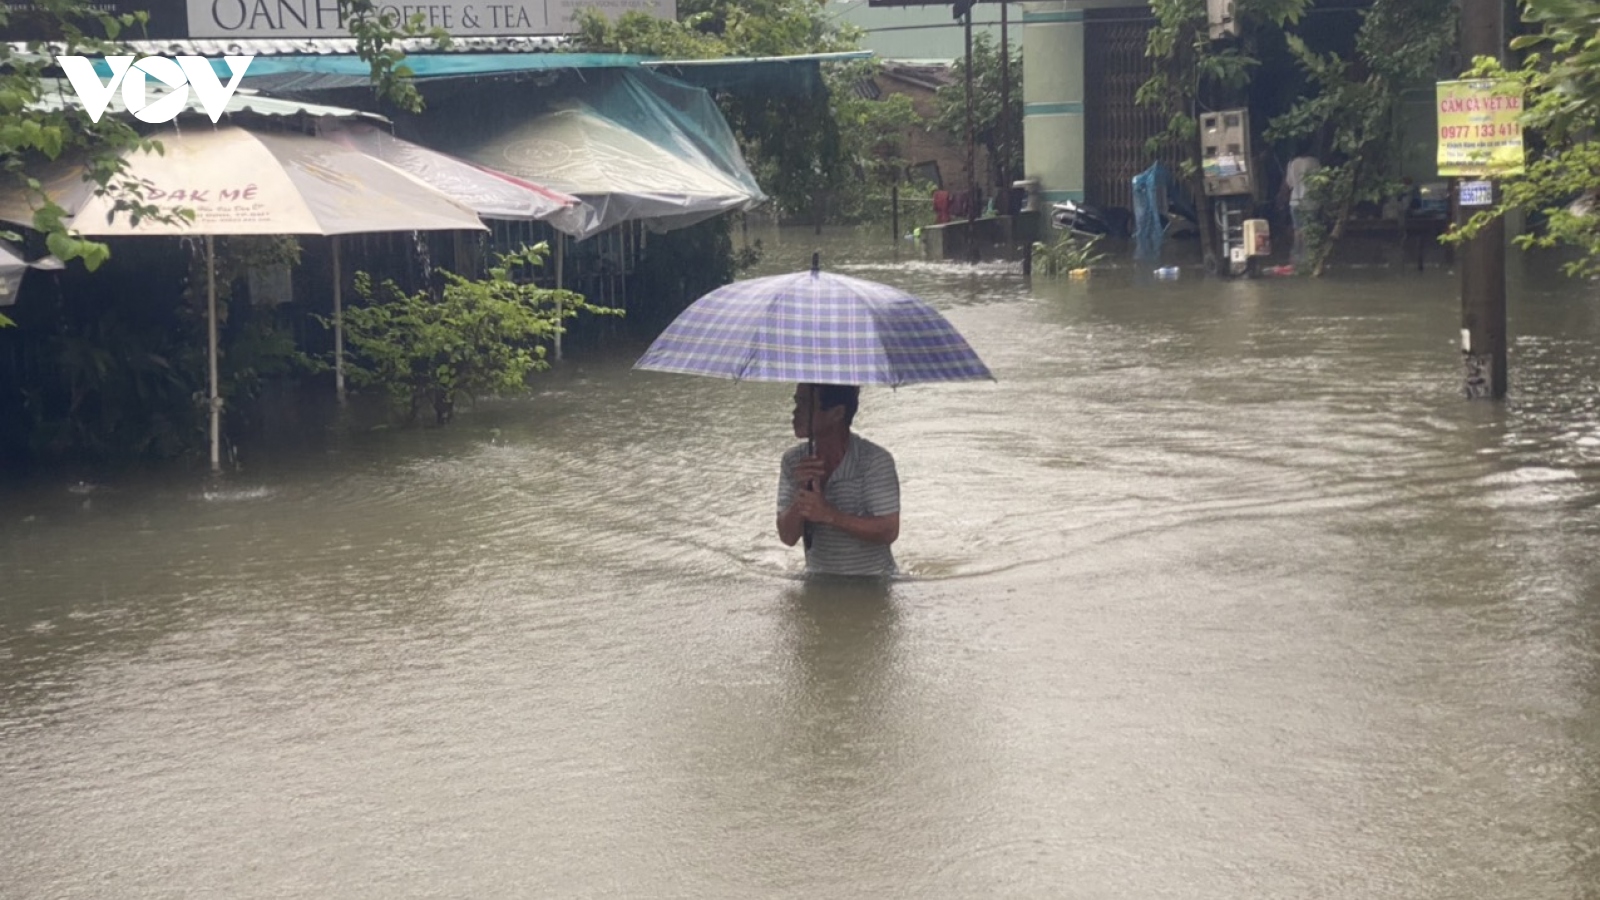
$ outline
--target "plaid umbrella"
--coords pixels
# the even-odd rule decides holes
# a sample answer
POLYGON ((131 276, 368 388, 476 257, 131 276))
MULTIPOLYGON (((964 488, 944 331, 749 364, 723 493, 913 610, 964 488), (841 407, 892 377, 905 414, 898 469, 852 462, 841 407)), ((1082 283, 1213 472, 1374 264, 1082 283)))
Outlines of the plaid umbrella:
POLYGON ((853 385, 884 384, 893 386, 912 383, 993 379, 992 374, 953 326, 926 302, 887 285, 820 271, 816 256, 810 271, 735 282, 704 295, 676 318, 636 363, 634 368, 738 380, 853 385))

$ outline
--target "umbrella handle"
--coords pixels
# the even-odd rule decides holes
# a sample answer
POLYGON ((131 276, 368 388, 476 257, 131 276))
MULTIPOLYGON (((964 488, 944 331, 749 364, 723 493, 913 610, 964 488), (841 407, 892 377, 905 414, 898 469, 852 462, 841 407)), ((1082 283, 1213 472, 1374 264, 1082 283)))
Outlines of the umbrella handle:
MULTIPOLYGON (((811 548, 814 540, 813 523, 809 520, 803 523, 803 544, 804 548, 808 553, 811 548)), ((814 490, 814 481, 807 480, 806 490, 814 490)))

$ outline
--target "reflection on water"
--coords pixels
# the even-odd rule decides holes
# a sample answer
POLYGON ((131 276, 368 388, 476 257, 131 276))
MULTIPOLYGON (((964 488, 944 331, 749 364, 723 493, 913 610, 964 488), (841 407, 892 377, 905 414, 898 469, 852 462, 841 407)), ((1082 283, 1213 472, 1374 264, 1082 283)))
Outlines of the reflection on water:
MULTIPOLYGON (((1600 808, 1600 308, 1588 290, 1531 273, 1513 295, 1513 396, 1503 405, 1460 400, 1454 275, 1359 269, 1329 280, 1157 281, 1131 266, 1078 282, 1025 282, 1006 266, 961 267, 900 259, 853 233, 823 237, 824 265, 928 296, 970 338, 999 381, 866 390, 857 426, 897 455, 904 501, 899 580, 881 584, 801 580, 799 553, 776 542, 772 504, 790 407, 788 385, 735 384, 630 371, 638 347, 566 362, 526 401, 485 405, 448 428, 306 439, 216 483, 170 474, 9 486, 0 502, 0 897, 816 897, 1598 896, 1600 808)), ((815 240, 768 234, 768 271, 806 266, 815 240)))

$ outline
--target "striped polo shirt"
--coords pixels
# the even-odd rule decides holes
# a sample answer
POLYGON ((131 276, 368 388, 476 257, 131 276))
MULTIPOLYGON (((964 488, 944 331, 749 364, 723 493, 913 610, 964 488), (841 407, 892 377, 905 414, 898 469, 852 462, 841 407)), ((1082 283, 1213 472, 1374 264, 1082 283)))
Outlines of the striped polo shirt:
MULTIPOLYGON (((826 501, 842 512, 857 516, 880 516, 898 513, 900 508, 898 476, 893 456, 886 450, 852 432, 845 456, 826 482, 823 491, 826 501)), ((844 575, 889 575, 895 572, 895 562, 889 545, 864 542, 832 526, 813 524, 813 543, 807 554, 807 572, 844 575)), ((780 472, 777 508, 780 514, 792 504, 797 489, 791 477, 792 468, 807 454, 806 443, 801 443, 783 454, 780 472)))

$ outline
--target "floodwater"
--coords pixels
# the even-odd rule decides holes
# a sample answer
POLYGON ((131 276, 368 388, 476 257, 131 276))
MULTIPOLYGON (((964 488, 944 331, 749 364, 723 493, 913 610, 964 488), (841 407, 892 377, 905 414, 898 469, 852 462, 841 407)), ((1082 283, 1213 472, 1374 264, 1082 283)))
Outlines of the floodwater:
MULTIPOLYGON (((1461 400, 1455 277, 1436 270, 1347 270, 1331 280, 1150 281, 1129 270, 1029 286, 1013 270, 901 262, 855 233, 823 236, 825 265, 918 291, 948 313, 999 376, 996 383, 867 390, 858 430, 896 452, 903 486, 902 579, 886 587, 800 581, 798 555, 772 534, 777 458, 788 444, 789 388, 630 372, 634 349, 566 363, 529 400, 480 408, 447 428, 355 435, 247 466, 219 482, 177 475, 92 485, 40 482, 0 494, 0 898, 1218 898, 1600 898, 1600 290, 1536 278, 1513 291, 1513 396, 1504 405, 1461 400)), ((815 241, 793 232, 768 247, 767 272, 805 266, 815 241)))

